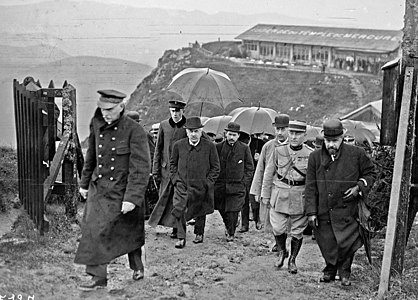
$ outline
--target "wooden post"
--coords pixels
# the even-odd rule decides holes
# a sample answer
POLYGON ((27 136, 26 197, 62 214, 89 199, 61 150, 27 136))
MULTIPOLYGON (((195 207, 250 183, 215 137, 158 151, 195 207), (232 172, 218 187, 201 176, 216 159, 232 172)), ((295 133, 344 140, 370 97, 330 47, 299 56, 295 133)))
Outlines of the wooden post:
POLYGON ((417 93, 412 93, 412 88, 416 86, 416 78, 413 67, 407 67, 405 71, 405 78, 403 90, 402 103, 399 122, 399 127, 396 150, 389 210, 384 252, 378 295, 378 299, 383 299, 388 289, 389 285, 391 271, 391 267, 400 274, 402 274, 404 252, 406 243, 405 239, 406 235, 405 216, 408 210, 409 196, 412 164, 410 160, 412 151, 411 143, 414 143, 414 137, 411 141, 407 139, 410 135, 411 131, 415 129, 415 124, 410 122, 410 110, 412 105, 414 110, 415 105, 412 96, 417 93))

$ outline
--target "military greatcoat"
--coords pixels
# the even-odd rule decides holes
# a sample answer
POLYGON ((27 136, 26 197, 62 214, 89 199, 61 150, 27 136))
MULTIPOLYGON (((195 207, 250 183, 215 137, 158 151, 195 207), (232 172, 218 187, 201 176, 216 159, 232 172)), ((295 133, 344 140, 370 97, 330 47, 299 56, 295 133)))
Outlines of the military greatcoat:
POLYGON ((308 161, 307 178, 305 191, 306 199, 306 212, 307 216, 316 215, 318 220, 319 225, 316 231, 315 236, 323 256, 327 263, 335 265, 339 261, 352 254, 361 247, 362 243, 359 233, 359 225, 356 219, 358 211, 358 197, 349 199, 343 199, 344 193, 350 188, 358 184, 360 188, 362 196, 366 197, 368 192, 373 184, 376 176, 376 171, 373 163, 362 148, 343 143, 334 161, 332 160, 325 147, 312 152, 308 161))
POLYGON ((109 125, 103 119, 100 109, 97 109, 90 123, 90 133, 88 139, 88 148, 80 182, 80 188, 89 189, 82 222, 82 235, 75 259, 75 263, 90 265, 96 265, 108 263, 115 258, 133 251, 141 247, 144 243, 144 197, 150 171, 150 157, 146 133, 143 127, 127 116, 123 115, 116 121, 109 125), (135 209, 125 214, 120 213, 123 200, 135 204, 135 209))

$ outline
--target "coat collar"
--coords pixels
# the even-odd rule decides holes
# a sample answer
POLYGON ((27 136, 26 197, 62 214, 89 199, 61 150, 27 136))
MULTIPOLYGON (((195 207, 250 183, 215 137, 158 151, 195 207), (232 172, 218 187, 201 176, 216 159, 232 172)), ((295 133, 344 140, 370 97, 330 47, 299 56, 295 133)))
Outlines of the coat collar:
POLYGON ((102 129, 113 128, 114 126, 119 124, 122 119, 126 118, 126 116, 124 114, 125 110, 122 110, 119 119, 110 124, 107 124, 104 119, 101 112, 100 108, 97 108, 94 114, 94 115, 93 119, 97 126, 102 129))
POLYGON ((186 121, 186 119, 184 115, 183 115, 181 120, 177 123, 176 124, 170 116, 169 121, 169 123, 172 128, 178 127, 176 128, 181 128, 185 125, 186 121))
POLYGON ((196 146, 192 146, 189 141, 190 140, 187 140, 188 150, 191 151, 194 147, 196 151, 201 151, 199 150, 203 147, 201 146, 202 144, 202 137, 199 142, 196 146))

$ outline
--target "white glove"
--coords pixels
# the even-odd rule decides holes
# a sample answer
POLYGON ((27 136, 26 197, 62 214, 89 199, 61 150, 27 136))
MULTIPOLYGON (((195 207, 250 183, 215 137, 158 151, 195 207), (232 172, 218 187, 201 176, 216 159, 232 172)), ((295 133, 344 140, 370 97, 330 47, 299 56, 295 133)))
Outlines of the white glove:
POLYGON ((84 189, 80 187, 79 190, 80 193, 83 198, 85 199, 87 198, 88 190, 86 189, 84 189))
POLYGON ((130 202, 123 201, 122 204, 121 212, 124 214, 125 214, 131 211, 135 208, 135 204, 134 204, 130 202))

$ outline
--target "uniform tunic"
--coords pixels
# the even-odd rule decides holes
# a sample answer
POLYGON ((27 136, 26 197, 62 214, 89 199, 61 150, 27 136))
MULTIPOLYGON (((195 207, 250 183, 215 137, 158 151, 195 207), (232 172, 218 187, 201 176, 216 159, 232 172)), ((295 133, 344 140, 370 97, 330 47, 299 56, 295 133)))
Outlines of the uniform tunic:
POLYGON ((349 256, 354 254, 357 249, 361 247, 362 243, 359 234, 359 226, 356 220, 358 209, 358 198, 346 199, 342 199, 346 190, 358 184, 364 198, 373 184, 376 176, 376 171, 373 163, 362 148, 343 143, 334 161, 333 162, 325 147, 315 151, 311 154, 308 163, 306 188, 305 192, 306 196, 306 211, 307 215, 317 215, 319 225, 315 233, 316 239, 326 262, 335 265, 349 256), (362 178, 367 182, 367 186, 360 179, 362 178))
POLYGON ((75 259, 76 263, 88 265, 96 265, 109 263, 112 259, 140 248, 144 243, 144 197, 150 171, 150 157, 146 132, 140 125, 130 118, 124 115, 110 125, 105 122, 98 108, 90 124, 90 134, 88 140, 88 148, 80 182, 80 188, 89 189, 82 224, 82 235, 75 259), (135 204, 134 210, 125 214, 120 213, 123 200, 135 204))

